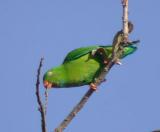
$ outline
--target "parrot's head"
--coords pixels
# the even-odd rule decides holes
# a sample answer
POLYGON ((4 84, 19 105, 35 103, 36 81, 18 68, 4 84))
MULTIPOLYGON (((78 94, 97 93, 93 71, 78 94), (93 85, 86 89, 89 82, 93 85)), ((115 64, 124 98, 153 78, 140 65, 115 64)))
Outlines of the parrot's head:
POLYGON ((58 87, 59 83, 61 82, 64 75, 64 73, 62 69, 63 69, 62 66, 58 66, 58 67, 53 68, 49 70, 44 74, 43 79, 43 84, 46 89, 58 87))

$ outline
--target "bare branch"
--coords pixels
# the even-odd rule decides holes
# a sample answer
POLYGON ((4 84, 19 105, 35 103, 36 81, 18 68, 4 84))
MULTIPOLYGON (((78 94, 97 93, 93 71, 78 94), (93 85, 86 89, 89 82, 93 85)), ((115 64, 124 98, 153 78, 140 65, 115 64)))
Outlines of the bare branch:
POLYGON ((41 98, 39 89, 40 81, 40 76, 42 64, 44 59, 42 58, 41 58, 39 66, 37 71, 37 75, 36 88, 36 94, 37 100, 39 107, 38 109, 41 115, 41 124, 42 132, 47 132, 46 123, 45 106, 44 108, 41 98))
POLYGON ((123 18, 122 16, 123 22, 123 28, 124 38, 124 42, 127 42, 128 40, 128 31, 129 33, 128 28, 128 0, 122 0, 123 12, 123 18))
POLYGON ((86 91, 86 93, 82 99, 80 101, 73 109, 70 113, 62 122, 55 130, 55 132, 62 132, 68 125, 76 115, 83 107, 86 102, 87 102, 89 98, 92 94, 94 91, 93 89, 89 89, 87 93, 86 91))

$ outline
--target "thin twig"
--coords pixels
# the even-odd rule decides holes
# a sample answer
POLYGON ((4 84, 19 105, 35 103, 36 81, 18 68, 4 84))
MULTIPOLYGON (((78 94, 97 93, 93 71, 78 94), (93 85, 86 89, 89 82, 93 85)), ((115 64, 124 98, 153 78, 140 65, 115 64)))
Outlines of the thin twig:
POLYGON ((40 83, 40 76, 42 64, 44 59, 42 58, 41 58, 39 66, 37 71, 37 75, 36 88, 36 94, 37 100, 39 107, 38 109, 41 115, 41 124, 42 132, 47 132, 46 123, 46 122, 45 107, 44 107, 41 99, 39 87, 40 83))
POLYGON ((47 114, 48 102, 48 89, 46 89, 45 92, 45 104, 44 102, 45 110, 45 116, 47 114))
MULTIPOLYGON (((123 9, 123 29, 124 30, 118 31, 113 40, 113 47, 112 56, 108 63, 103 69, 97 78, 95 79, 94 84, 97 86, 99 86, 103 81, 110 70, 115 63, 116 60, 119 59, 122 54, 123 50, 122 42, 123 43, 128 41, 128 27, 130 28, 130 32, 129 33, 133 30, 128 25, 128 0, 124 0, 122 1, 123 9)), ((80 101, 73 109, 70 113, 62 122, 55 130, 55 132, 62 132, 68 125, 77 114, 83 107, 88 100, 94 92, 94 90, 90 89, 89 89, 85 95, 84 95, 80 101)))

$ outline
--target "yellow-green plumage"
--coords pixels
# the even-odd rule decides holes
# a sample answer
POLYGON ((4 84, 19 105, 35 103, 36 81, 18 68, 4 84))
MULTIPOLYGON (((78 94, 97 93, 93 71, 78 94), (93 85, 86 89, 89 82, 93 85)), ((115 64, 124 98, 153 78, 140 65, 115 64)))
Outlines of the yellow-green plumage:
MULTIPOLYGON (((69 53, 68 54, 64 60, 63 64, 57 67, 53 68, 45 73, 43 80, 46 81, 47 81, 53 84, 52 86, 55 87, 70 87, 86 85, 91 83, 101 70, 102 69, 104 65, 103 61, 100 56, 92 56, 91 53, 95 50, 102 48, 105 50, 107 57, 111 57, 112 50, 112 46, 88 46, 90 47, 79 48, 74 50, 69 53)), ((124 52, 121 58, 122 58, 134 52, 137 48, 133 46, 129 46, 124 48, 124 52)))

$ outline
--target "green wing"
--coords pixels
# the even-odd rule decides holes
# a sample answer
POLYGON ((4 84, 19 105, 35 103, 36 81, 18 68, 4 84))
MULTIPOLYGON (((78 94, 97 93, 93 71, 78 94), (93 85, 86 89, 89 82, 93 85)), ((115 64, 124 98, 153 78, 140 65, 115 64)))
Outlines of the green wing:
MULTIPOLYGON (((107 46, 102 46, 96 45, 94 46, 82 47, 74 50, 68 53, 63 62, 63 64, 74 60, 79 58, 89 53, 90 52, 92 52, 92 50, 96 50, 100 48, 104 48, 107 52, 109 55, 112 51, 112 47, 111 45, 107 46)), ((131 45, 132 46, 128 46, 124 48, 124 54, 122 55, 122 59, 123 58, 128 55, 133 53, 137 48, 131 45)), ((134 43, 133 44, 134 46, 134 43)))
POLYGON ((76 49, 68 53, 63 62, 63 64, 74 60, 81 57, 82 56, 86 55, 87 54, 93 50, 95 50, 99 48, 101 46, 87 46, 89 47, 84 47, 76 49))

